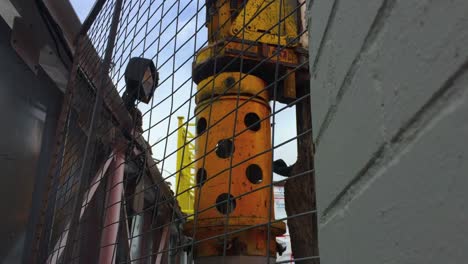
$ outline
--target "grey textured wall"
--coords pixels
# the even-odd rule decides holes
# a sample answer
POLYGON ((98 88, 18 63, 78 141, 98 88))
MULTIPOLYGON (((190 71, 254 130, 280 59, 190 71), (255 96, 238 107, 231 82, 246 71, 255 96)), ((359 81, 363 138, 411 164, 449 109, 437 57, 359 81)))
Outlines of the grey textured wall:
POLYGON ((313 0, 308 3, 312 106, 314 137, 317 146, 315 159, 319 228, 319 245, 322 264, 360 263, 468 263, 468 0, 313 0))

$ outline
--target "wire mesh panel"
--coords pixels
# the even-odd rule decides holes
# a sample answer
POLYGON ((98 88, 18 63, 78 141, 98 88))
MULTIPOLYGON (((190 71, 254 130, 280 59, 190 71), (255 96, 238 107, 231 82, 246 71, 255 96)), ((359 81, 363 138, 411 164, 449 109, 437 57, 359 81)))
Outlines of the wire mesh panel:
POLYGON ((78 38, 73 71, 70 78, 57 134, 56 156, 50 171, 50 188, 44 201, 44 207, 34 260, 41 263, 200 263, 318 263, 313 166, 313 156, 305 14, 305 1, 287 0, 240 0, 202 1, 110 0, 97 2, 85 25, 91 25, 78 38))

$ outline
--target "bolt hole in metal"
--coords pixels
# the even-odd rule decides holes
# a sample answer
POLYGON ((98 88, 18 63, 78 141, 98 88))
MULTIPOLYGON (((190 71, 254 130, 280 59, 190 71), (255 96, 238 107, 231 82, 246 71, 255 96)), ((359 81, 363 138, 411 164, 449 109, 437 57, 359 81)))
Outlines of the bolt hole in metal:
POLYGON ((221 158, 228 158, 234 153, 235 149, 234 144, 231 139, 223 139, 217 142, 219 143, 216 146, 216 155, 221 158))
POLYGON ((248 166, 246 170, 246 175, 249 181, 254 184, 258 184, 262 182, 263 180, 263 173, 261 167, 256 164, 252 164, 248 166))
POLYGON ((202 117, 202 118, 199 119, 196 126, 196 130, 198 135, 202 134, 206 129, 207 127, 207 123, 206 119, 202 117))
POLYGON ((218 211, 222 214, 228 214, 232 212, 233 212, 236 207, 236 202, 233 196, 229 194, 225 193, 223 193, 219 195, 216 200, 216 207, 218 211))
POLYGON ((247 128, 252 131, 256 131, 260 130, 261 126, 260 122, 260 117, 256 114, 251 112, 246 115, 244 119, 244 123, 247 128))
POLYGON ((228 88, 232 88, 236 82, 234 78, 233 77, 229 77, 224 80, 225 84, 226 87, 228 88))
POLYGON ((207 178, 207 172, 204 168, 200 168, 200 170, 199 168, 196 175, 196 179, 197 185, 202 186, 205 182, 207 178))

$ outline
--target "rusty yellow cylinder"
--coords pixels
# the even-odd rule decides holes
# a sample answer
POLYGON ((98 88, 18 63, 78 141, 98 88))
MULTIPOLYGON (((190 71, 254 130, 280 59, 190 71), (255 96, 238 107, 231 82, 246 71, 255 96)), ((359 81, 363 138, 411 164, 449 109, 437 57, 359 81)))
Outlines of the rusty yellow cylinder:
POLYGON ((196 245, 194 249, 195 260, 219 256, 238 256, 255 257, 261 262, 268 258, 275 258, 276 254, 275 237, 285 232, 284 222, 273 222, 270 226, 270 241, 267 240, 267 223, 275 219, 271 197, 272 151, 271 147, 270 108, 268 102, 268 93, 264 90, 266 85, 263 80, 254 76, 229 72, 201 81, 198 86, 196 114, 197 118, 196 163, 196 181, 198 186, 195 192, 195 209, 198 213, 196 221, 188 222, 185 228, 187 233, 193 235, 194 231, 196 240, 207 240, 196 245), (234 231, 261 224, 265 225, 240 232, 234 231), (224 248, 224 233, 234 233, 227 236, 226 250, 224 248))

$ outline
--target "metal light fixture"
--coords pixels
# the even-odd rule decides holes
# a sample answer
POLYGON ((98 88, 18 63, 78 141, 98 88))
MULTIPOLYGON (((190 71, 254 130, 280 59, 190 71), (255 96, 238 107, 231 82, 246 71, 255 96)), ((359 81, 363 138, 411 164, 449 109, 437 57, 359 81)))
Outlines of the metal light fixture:
POLYGON ((151 99, 154 93, 155 89, 158 84, 159 79, 159 75, 154 64, 152 60, 138 57, 135 57, 130 59, 126 68, 125 73, 126 90, 123 96, 123 99, 127 109, 135 107, 135 101, 138 100, 147 104, 151 99))

